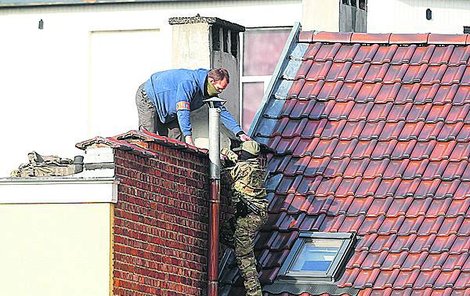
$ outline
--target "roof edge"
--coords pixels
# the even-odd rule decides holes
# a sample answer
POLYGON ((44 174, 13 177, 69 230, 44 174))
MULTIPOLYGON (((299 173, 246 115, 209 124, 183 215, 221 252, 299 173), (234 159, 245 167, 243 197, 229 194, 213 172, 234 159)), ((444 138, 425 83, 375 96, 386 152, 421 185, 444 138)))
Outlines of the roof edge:
POLYGON ((111 137, 102 137, 98 136, 78 143, 74 147, 85 151, 89 146, 98 145, 98 146, 102 145, 107 146, 113 149, 117 149, 126 151, 130 151, 144 156, 151 157, 155 156, 155 152, 149 149, 147 143, 155 143, 175 149, 182 150, 203 155, 208 155, 208 150, 204 148, 200 148, 180 141, 162 136, 146 131, 133 130, 111 137))

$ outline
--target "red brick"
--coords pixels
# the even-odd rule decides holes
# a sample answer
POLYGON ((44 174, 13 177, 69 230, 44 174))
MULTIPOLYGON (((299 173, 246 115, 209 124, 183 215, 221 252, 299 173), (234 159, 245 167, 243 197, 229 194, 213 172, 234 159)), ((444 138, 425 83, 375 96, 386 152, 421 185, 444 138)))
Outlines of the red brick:
MULTIPOLYGON (((201 288, 206 285, 208 230, 209 162, 206 154, 180 150, 154 143, 148 143, 148 150, 156 154, 152 157, 146 157, 122 150, 115 150, 116 177, 120 182, 118 189, 118 201, 114 210, 114 271, 114 295, 201 295, 201 288)), ((223 209, 220 217, 226 217, 229 213, 222 201, 223 209)), ((222 191, 226 192, 227 188, 223 186, 222 191)))

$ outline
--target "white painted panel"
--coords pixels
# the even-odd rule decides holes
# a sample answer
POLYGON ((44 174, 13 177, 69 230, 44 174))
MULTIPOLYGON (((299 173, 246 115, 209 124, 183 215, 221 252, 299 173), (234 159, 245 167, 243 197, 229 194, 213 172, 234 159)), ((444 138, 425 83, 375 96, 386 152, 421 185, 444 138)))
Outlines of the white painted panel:
POLYGON ((118 182, 108 178, 99 179, 95 178, 82 179, 72 177, 68 178, 52 177, 46 177, 42 178, 12 179, 8 178, 0 179, 0 204, 47 203, 117 203, 117 190, 118 182))
POLYGON ((159 48, 165 43, 161 38, 158 30, 125 30, 121 31, 96 31, 91 33, 90 38, 90 71, 89 75, 90 85, 90 95, 89 99, 87 128, 89 138, 96 135, 107 136, 118 134, 133 129, 137 128, 137 113, 134 100, 137 87, 147 79, 157 69, 164 68, 169 61, 160 57, 165 53, 159 48))

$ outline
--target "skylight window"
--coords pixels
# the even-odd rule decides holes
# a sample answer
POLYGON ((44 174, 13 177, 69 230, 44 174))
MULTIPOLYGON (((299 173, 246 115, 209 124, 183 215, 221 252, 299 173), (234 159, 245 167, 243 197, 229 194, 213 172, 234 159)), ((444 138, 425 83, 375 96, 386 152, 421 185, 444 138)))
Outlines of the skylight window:
POLYGON ((351 233, 330 233, 308 232, 301 232, 288 257, 281 268, 279 275, 282 279, 307 280, 320 280, 335 281, 345 263, 346 259, 351 251, 355 241, 355 235, 351 233))

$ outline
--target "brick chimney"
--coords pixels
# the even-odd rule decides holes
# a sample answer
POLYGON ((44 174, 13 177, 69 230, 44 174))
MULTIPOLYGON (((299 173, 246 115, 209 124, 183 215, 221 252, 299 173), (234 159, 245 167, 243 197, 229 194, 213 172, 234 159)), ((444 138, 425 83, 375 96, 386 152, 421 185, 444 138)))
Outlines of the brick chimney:
MULTIPOLYGON (((214 17, 202 17, 198 15, 194 17, 173 17, 168 20, 172 28, 173 41, 172 48, 172 66, 175 68, 187 68, 191 69, 200 68, 211 68, 222 67, 227 69, 230 74, 230 83, 228 88, 222 93, 220 97, 227 100, 226 107, 238 122, 240 118, 240 41, 239 33, 245 31, 245 27, 214 17)), ((208 108, 206 106, 196 111, 192 112, 191 117, 195 142, 198 147, 204 148, 208 148, 208 108)), ((226 147, 230 144, 228 136, 231 135, 223 126, 221 129, 221 147, 226 147)))

